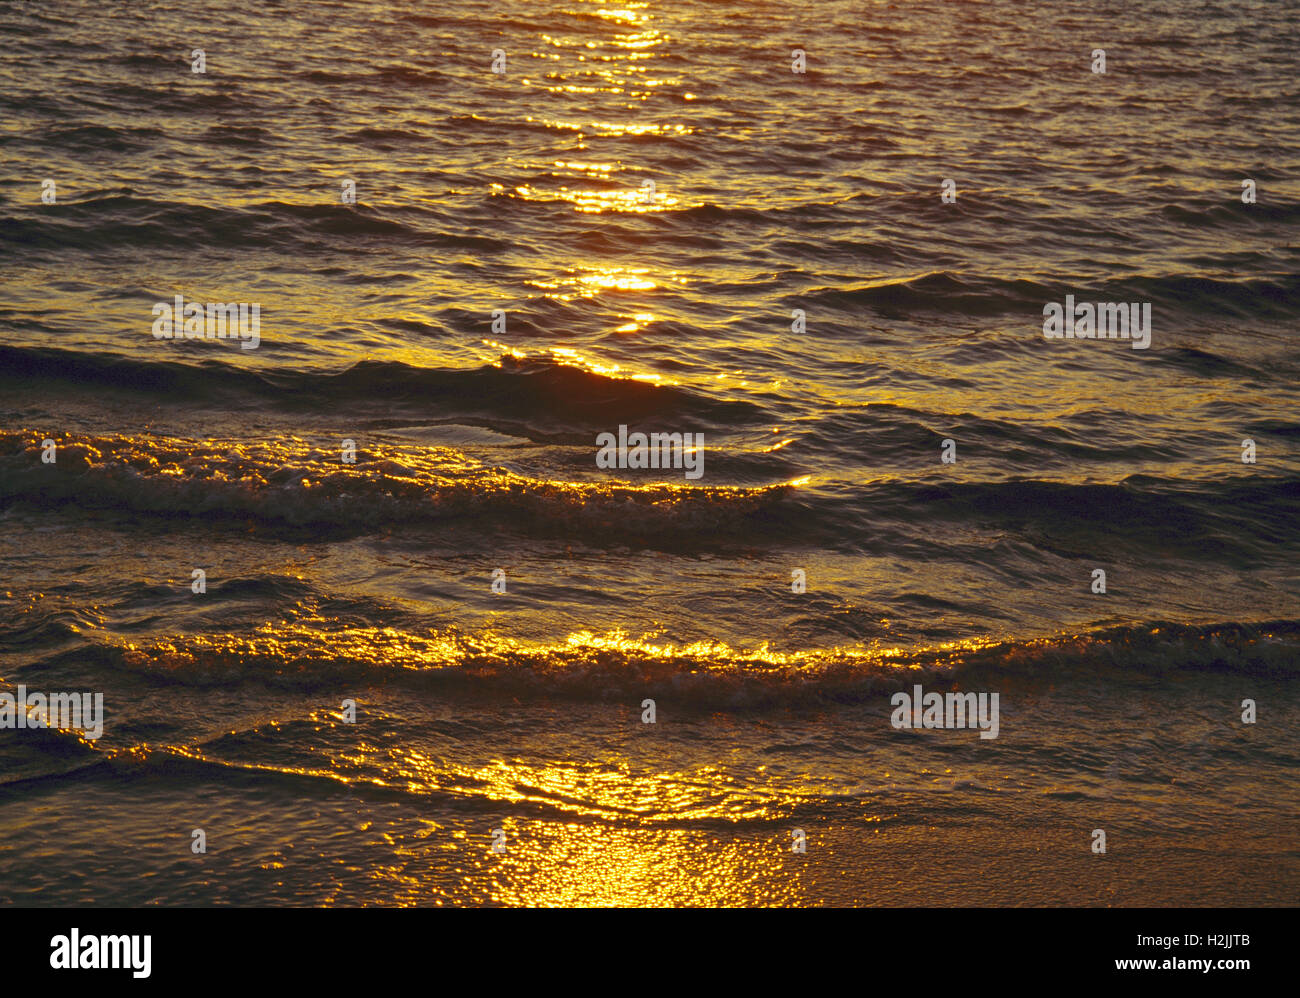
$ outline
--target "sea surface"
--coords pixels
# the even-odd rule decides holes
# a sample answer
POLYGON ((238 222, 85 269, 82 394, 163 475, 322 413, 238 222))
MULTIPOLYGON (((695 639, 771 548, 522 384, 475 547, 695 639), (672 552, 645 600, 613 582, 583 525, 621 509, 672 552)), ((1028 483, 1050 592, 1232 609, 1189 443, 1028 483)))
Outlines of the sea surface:
POLYGON ((0 690, 103 692, 104 733, 0 728, 0 902, 21 905, 1300 905, 1300 3, 1181 0, 666 2, 67 2, 0 5, 0 690), (1151 343, 1044 339, 1043 309, 1065 297, 1151 305, 1151 343), (892 695, 924 690, 999 694, 1000 734, 892 727, 892 695), (597 467, 598 435, 631 431, 702 434, 702 471, 597 467), (155 304, 257 303, 260 342, 155 337, 155 304))

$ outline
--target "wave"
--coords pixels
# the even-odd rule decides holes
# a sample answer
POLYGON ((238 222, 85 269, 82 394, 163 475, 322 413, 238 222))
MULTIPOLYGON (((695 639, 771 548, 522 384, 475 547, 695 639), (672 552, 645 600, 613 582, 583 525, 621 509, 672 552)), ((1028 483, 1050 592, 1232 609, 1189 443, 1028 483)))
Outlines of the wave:
POLYGON ((626 543, 639 537, 684 543, 717 533, 742 534, 748 516, 776 500, 789 488, 785 484, 753 488, 540 480, 486 465, 453 448, 395 448, 382 445, 362 445, 355 464, 343 464, 338 446, 316 447, 297 440, 253 443, 232 440, 194 441, 162 437, 97 436, 60 439, 55 465, 42 464, 40 434, 0 432, 0 504, 25 503, 44 510, 60 505, 108 511, 131 518, 144 513, 166 518, 200 519, 211 525, 257 522, 267 527, 335 528, 347 534, 399 523, 409 526, 462 523, 527 529, 534 536, 580 536, 626 543))
POLYGON ((1049 481, 1017 477, 999 481, 914 481, 891 479, 864 484, 825 484, 813 489, 796 489, 767 510, 758 526, 768 542, 798 541, 831 550, 896 554, 902 548, 943 558, 956 544, 947 527, 1014 533, 1038 550, 1066 557, 1095 557, 1095 552, 1121 546, 1166 558, 1180 556, 1199 561, 1215 560, 1241 567, 1271 562, 1295 549, 1293 524, 1300 513, 1300 477, 1254 477, 1247 479, 1195 480, 1132 475, 1114 483, 1049 481))
POLYGON ((166 398, 216 400, 248 395, 298 411, 305 409, 334 410, 343 402, 354 412, 367 406, 391 416, 397 406, 406 413, 417 412, 447 416, 479 416, 486 426, 545 425, 553 432, 603 430, 652 419, 671 421, 694 430, 761 420, 763 411, 750 401, 717 399, 679 387, 605 375, 550 360, 503 355, 498 363, 475 368, 425 368, 394 361, 362 361, 340 372, 289 371, 264 374, 218 362, 145 361, 112 354, 0 345, 0 381, 30 382, 34 377, 79 385, 92 384, 166 398))
POLYGON ((379 802, 413 802, 463 814, 498 816, 506 807, 513 816, 570 823, 598 823, 602 827, 669 827, 701 830, 769 827, 797 813, 804 822, 816 816, 831 821, 860 821, 864 805, 874 812, 879 801, 888 799, 897 812, 872 816, 872 826, 930 824, 947 813, 967 819, 986 810, 976 795, 998 792, 998 787, 975 780, 955 779, 917 791, 892 778, 850 793, 787 792, 775 801, 768 796, 770 782, 750 787, 731 785, 725 792, 725 806, 719 807, 719 794, 701 787, 702 796, 681 797, 660 810, 619 803, 601 795, 570 795, 520 772, 509 789, 458 774, 454 768, 424 773, 420 781, 375 769, 360 773, 326 768, 310 755, 294 765, 266 755, 266 738, 287 741, 307 733, 291 722, 271 732, 254 729, 184 749, 150 745, 133 746, 129 751, 92 749, 93 757, 60 771, 0 780, 0 795, 20 796, 61 781, 100 782, 147 779, 154 785, 172 781, 184 788, 217 784, 251 790, 274 788, 298 800, 321 799, 334 795, 379 802), (251 756, 230 758, 231 750, 251 756))
MULTIPOLYGON (((1018 478, 996 481, 888 479, 864 484, 785 481, 749 486, 663 482, 636 484, 616 478, 585 480, 585 473, 536 477, 488 464, 460 449, 360 441, 354 463, 343 464, 339 441, 192 439, 147 435, 57 435, 57 463, 42 464, 42 435, 34 431, 0 431, 0 506, 90 509, 131 520, 150 514, 156 529, 170 519, 201 520, 210 527, 256 525, 293 536, 306 528, 349 536, 401 523, 409 527, 482 526, 525 532, 530 537, 579 537, 592 542, 651 545, 663 550, 691 550, 734 543, 800 544, 851 551, 922 541, 943 546, 930 528, 939 522, 1016 531, 1041 549, 1068 554, 1123 543, 1142 550, 1232 561, 1273 560, 1286 548, 1300 505, 1300 478, 1258 477, 1201 481, 1133 475, 1117 483, 1078 483, 1018 478), (930 526, 918 537, 917 517, 930 526)), ((723 468, 746 463, 744 453, 723 468)), ((595 453, 593 437, 582 442, 595 453)))
POLYGON ((334 690, 364 684, 393 683, 424 692, 556 697, 592 701, 660 696, 684 709, 767 707, 816 702, 858 702, 920 683, 948 684, 947 688, 997 690, 1000 684, 1032 679, 1144 679, 1176 673, 1218 673, 1290 681, 1300 679, 1300 619, 1202 624, 1152 621, 1039 638, 979 639, 908 649, 871 645, 779 651, 766 644, 741 649, 718 641, 673 646, 615 631, 603 634, 576 632, 557 642, 529 642, 489 632, 417 631, 386 627, 344 627, 325 619, 266 626, 253 632, 173 635, 140 642, 104 641, 53 656, 45 664, 69 657, 107 671, 169 685, 230 688, 249 683, 302 691, 334 690))
POLYGON ((1159 308, 1182 314, 1214 314, 1245 318, 1283 318, 1300 316, 1300 275, 1235 280, 1186 276, 1135 276, 1088 283, 1064 278, 1050 282, 1033 279, 1007 279, 981 275, 937 271, 911 277, 897 277, 854 288, 822 287, 802 296, 804 300, 838 310, 856 310, 868 305, 885 313, 907 313, 927 311, 985 317, 1025 312, 1028 321, 1041 324, 1043 307, 1050 302, 1062 302, 1068 293, 1078 302, 1151 302, 1158 318, 1159 308))
MULTIPOLYGON (((208 249, 229 248, 247 251, 251 244, 273 248, 287 243, 302 252, 332 248, 340 236, 355 240, 378 240, 390 245, 459 249, 468 247, 506 249, 509 242, 478 237, 470 242, 444 213, 432 208, 408 205, 398 209, 381 209, 367 204, 266 202, 235 207, 153 199, 129 193, 115 192, 46 207, 39 216, 20 214, 0 217, 0 245, 10 244, 25 251, 45 249, 73 249, 96 253, 108 248, 155 250, 161 248, 192 248, 195 233, 201 233, 208 249)), ((244 129, 242 141, 256 143, 259 136, 244 129)))

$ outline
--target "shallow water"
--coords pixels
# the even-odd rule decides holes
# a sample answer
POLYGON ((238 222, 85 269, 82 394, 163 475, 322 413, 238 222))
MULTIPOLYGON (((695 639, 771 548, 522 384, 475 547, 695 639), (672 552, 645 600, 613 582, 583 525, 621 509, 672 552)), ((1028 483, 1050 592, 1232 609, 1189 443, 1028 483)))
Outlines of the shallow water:
POLYGON ((1297 71, 1300 11, 1288 4, 1138 3, 600 3, 572 3, 12 5, 0 12, 0 532, 0 689, 103 691, 103 738, 0 729, 0 900, 47 903, 1295 904, 1300 632, 1300 488, 1297 71), (894 730, 889 697, 913 687, 1000 693, 1001 732, 894 730), (1074 299, 1152 304, 1151 344, 1045 340, 1043 307, 1074 299), (175 297, 260 304, 260 343, 154 338, 152 308, 175 297), (702 472, 598 468, 598 434, 703 433, 702 472), (1096 827, 1109 828, 1110 853, 1088 851, 1096 827), (209 853, 190 853, 192 829, 208 832, 209 853), (808 853, 790 853, 791 829, 807 832, 808 853), (807 73, 791 73, 791 49, 807 50, 807 73))

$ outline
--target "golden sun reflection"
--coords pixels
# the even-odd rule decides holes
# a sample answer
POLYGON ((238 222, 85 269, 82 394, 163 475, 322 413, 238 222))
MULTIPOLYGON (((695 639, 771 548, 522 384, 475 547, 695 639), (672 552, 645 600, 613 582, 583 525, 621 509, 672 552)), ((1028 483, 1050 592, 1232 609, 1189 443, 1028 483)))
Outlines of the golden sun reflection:
POLYGON ((427 821, 408 838, 389 844, 396 861, 367 872, 387 906, 411 906, 446 903, 533 907, 799 905, 808 899, 808 864, 775 835, 717 833, 691 828, 642 829, 614 824, 506 819, 500 824, 510 845, 504 853, 494 854, 480 847, 478 828, 456 828, 427 821), (455 870, 459 884, 455 895, 440 895, 432 871, 455 870))
MULTIPOLYGON (((531 355, 524 351, 492 340, 484 339, 482 343, 500 355, 493 359, 487 357, 499 367, 504 356, 516 361, 525 361, 531 357, 544 357, 549 361, 603 376, 660 385, 675 385, 680 384, 654 372, 633 372, 617 364, 601 363, 573 348, 551 347, 543 354, 531 355)), ((647 320, 654 317, 646 316, 647 320)))
POLYGON ((654 321, 655 317, 653 313, 638 313, 634 314, 621 316, 631 321, 614 328, 614 331, 621 333, 633 333, 638 331, 650 323, 654 321))
POLYGON ((660 286, 655 280, 644 275, 650 274, 649 268, 641 268, 617 266, 606 266, 578 271, 570 270, 565 278, 552 281, 529 281, 530 286, 549 291, 559 291, 571 287, 576 293, 549 295, 558 300, 570 300, 576 297, 590 297, 605 291, 622 291, 655 290, 660 286))
POLYGON ((646 189, 614 190, 574 189, 564 186, 551 190, 540 189, 529 185, 522 185, 515 188, 515 194, 524 201, 546 201, 561 200, 570 202, 578 212, 591 214, 606 213, 643 214, 668 211, 681 207, 683 203, 676 197, 660 191, 651 192, 646 189))
MULTIPOLYGON (((528 286, 543 292, 547 298, 562 302, 593 298, 605 294, 613 293, 658 291, 668 287, 686 286, 686 279, 676 272, 653 274, 649 268, 612 265, 567 267, 562 274, 549 280, 532 280, 525 282, 528 286)), ((632 318, 645 323, 655 317, 647 313, 640 313, 632 318)))
POLYGON ((795 905, 804 897, 800 858, 782 850, 776 842, 750 842, 694 830, 642 830, 605 825, 529 823, 516 827, 515 849, 497 858, 499 868, 484 870, 485 886, 497 903, 533 907, 572 906, 722 906, 744 902, 795 905))

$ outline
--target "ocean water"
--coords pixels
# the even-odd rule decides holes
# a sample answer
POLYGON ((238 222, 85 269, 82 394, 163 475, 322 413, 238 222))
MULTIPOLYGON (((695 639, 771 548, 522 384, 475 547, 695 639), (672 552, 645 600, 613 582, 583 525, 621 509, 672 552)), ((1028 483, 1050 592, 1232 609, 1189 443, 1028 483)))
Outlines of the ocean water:
POLYGON ((738 2, 68 3, 0 7, 0 690, 102 692, 103 733, 0 728, 0 901, 22 905, 1300 904, 1300 570, 1300 6, 1290 2, 738 2), (1045 339, 1044 306, 1074 300, 1150 304, 1150 343, 1045 339), (924 690, 999 694, 1000 731, 894 729, 891 696, 924 690), (156 338, 154 308, 177 297, 258 305, 259 341, 156 338), (598 435, 628 431, 703 434, 700 471, 598 467, 598 435))

